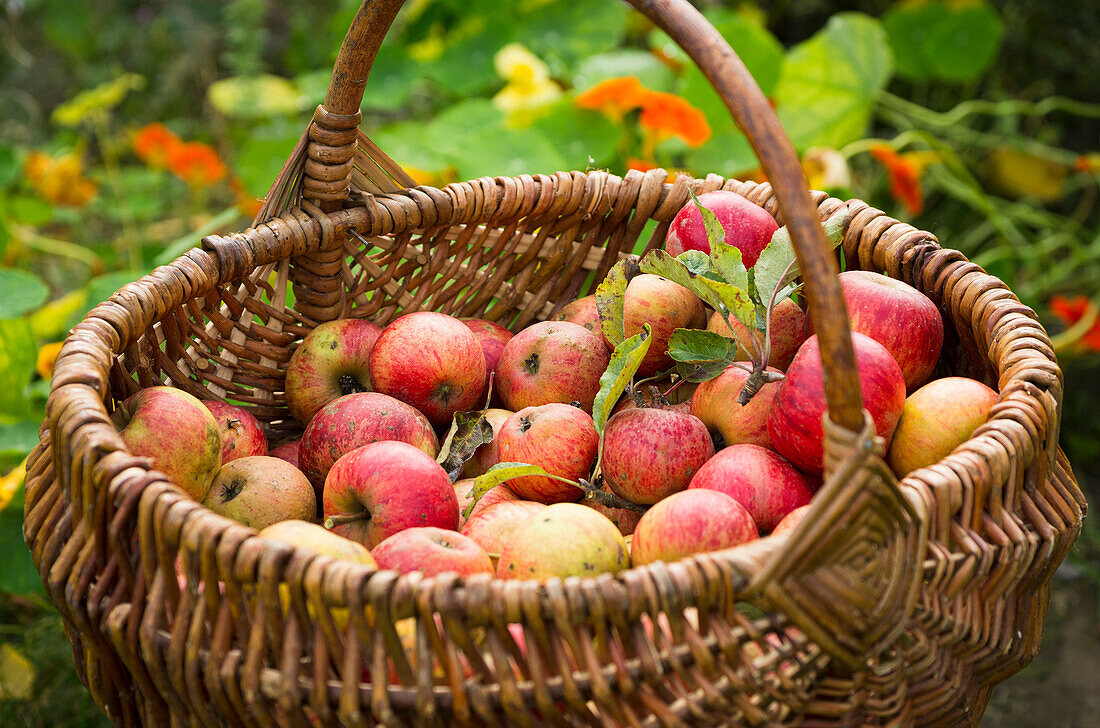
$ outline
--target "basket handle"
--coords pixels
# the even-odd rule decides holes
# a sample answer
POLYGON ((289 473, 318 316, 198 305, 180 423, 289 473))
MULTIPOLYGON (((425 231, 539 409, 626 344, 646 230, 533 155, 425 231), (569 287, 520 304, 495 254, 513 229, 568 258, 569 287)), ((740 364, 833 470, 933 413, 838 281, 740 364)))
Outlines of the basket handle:
MULTIPOLYGON (((627 0, 660 27, 699 65, 752 145, 772 186, 781 212, 794 240, 798 262, 804 276, 809 310, 819 337, 824 369, 824 389, 831 419, 848 430, 859 431, 862 425, 862 401, 846 311, 839 284, 837 263, 826 241, 795 150, 758 85, 731 47, 704 17, 685 0, 627 0)), ((323 120, 341 120, 358 125, 360 103, 375 55, 404 0, 364 0, 340 49, 324 103, 315 117, 314 126, 323 120)), ((340 203, 329 198, 323 206, 335 209, 340 203)))

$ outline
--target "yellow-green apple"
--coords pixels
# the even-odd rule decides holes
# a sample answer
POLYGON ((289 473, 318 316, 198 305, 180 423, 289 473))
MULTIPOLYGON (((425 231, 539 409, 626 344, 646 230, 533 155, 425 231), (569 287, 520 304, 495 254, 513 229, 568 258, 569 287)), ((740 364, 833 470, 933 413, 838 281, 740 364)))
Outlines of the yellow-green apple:
MULTIPOLYGON (((752 267, 779 226, 768 212, 733 191, 717 190, 699 195, 697 199, 701 205, 714 213, 723 229, 726 244, 733 245, 741 251, 743 263, 747 267, 752 267)), ((665 248, 672 256, 677 256, 688 250, 698 250, 709 254, 710 246, 702 216, 694 200, 689 200, 673 219, 666 238, 665 248)))
MULTIPOLYGON (((771 448, 773 444, 768 429, 768 419, 781 383, 777 381, 764 383, 750 401, 744 405, 739 404, 738 398, 751 372, 749 364, 733 364, 726 367, 719 376, 698 385, 692 397, 691 413, 702 421, 711 433, 726 446, 742 443, 749 443, 771 448)), ((768 367, 767 372, 780 373, 773 367, 768 367)))
POLYGON ((981 382, 965 377, 946 377, 931 381, 911 394, 906 400, 886 458, 891 468, 899 478, 914 470, 934 464, 967 440, 976 428, 987 420, 998 396, 997 392, 981 382))
POLYGON ((434 426, 450 425, 455 412, 477 409, 485 389, 487 378, 484 350, 471 330, 455 317, 433 312, 414 312, 400 317, 388 325, 381 333, 370 355, 371 380, 375 391, 385 393, 411 405, 424 414, 434 426))
POLYGON ((604 434, 603 460, 601 469, 606 482, 617 495, 638 504, 653 504, 673 493, 684 490, 695 474, 714 454, 714 446, 705 424, 693 415, 668 410, 649 408, 632 408, 615 415, 608 421, 604 434))
MULTIPOLYGON (((807 337, 804 311, 792 299, 788 298, 774 305, 769 324, 771 331, 771 345, 768 364, 782 371, 789 365, 798 349, 807 337)), ((716 311, 711 315, 707 326, 707 330, 738 341, 737 360, 751 360, 751 344, 749 328, 732 316, 729 317, 729 323, 716 311)), ((757 340, 757 348, 762 351, 764 342, 764 333, 755 329, 751 334, 757 340)))
POLYGON ((301 520, 288 520, 272 524, 258 532, 260 537, 282 541, 296 547, 301 548, 314 554, 343 559, 370 567, 377 567, 376 562, 366 547, 361 544, 338 535, 314 523, 301 520))
MULTIPOLYGON (((529 407, 519 410, 505 421, 498 436, 500 462, 516 462, 540 466, 549 473, 574 481, 588 477, 599 447, 599 437, 592 418, 579 408, 559 403, 552 403, 534 407, 529 407)), ((548 503, 577 500, 583 493, 580 487, 541 475, 528 475, 508 480, 506 485, 522 499, 548 503)))
POLYGON ((371 552, 380 569, 398 571, 402 573, 418 571, 429 577, 448 572, 464 575, 480 573, 494 574, 493 565, 485 549, 473 540, 457 532, 436 527, 411 527, 393 534, 374 547, 371 552))
MULTIPOLYGON (((824 394, 822 361, 817 336, 813 335, 803 344, 782 381, 769 417, 769 432, 776 451, 805 473, 817 475, 823 472, 823 431, 822 418, 827 410, 824 394)), ((888 445, 902 411, 905 400, 905 381, 899 366, 888 350, 872 338, 859 333, 852 333, 852 342, 856 359, 864 409, 870 413, 876 432, 888 445)))
POLYGON ((301 438, 285 442, 271 449, 268 454, 273 457, 279 458, 288 462, 296 467, 300 467, 299 459, 300 439, 301 438))
POLYGON ((121 403, 112 418, 129 452, 135 456, 151 458, 154 468, 164 473, 173 484, 198 502, 203 500, 221 464, 221 441, 216 420, 200 400, 183 390, 165 386, 157 386, 140 390, 121 403))
POLYGON ((487 553, 499 555, 513 530, 530 517, 548 507, 547 505, 531 501, 514 500, 496 503, 481 509, 470 517, 460 530, 461 533, 479 544, 487 553))
POLYGON ((369 356, 382 329, 375 324, 363 319, 342 319, 320 324, 303 339, 294 352, 287 366, 285 388, 287 407, 296 420, 306 426, 320 408, 339 397, 354 393, 371 391, 369 356))
POLYGON ((459 504, 460 516, 459 529, 474 515, 489 506, 504 502, 519 501, 520 497, 504 484, 499 484, 490 488, 474 505, 468 517, 462 516, 466 508, 473 499, 473 486, 476 479, 470 478, 457 481, 454 487, 459 504))
POLYGON ((248 411, 241 407, 218 401, 204 400, 203 403, 213 414, 217 423, 221 440, 221 455, 223 465, 235 459, 252 456, 268 455, 268 443, 259 421, 248 411))
MULTIPOLYGON (((642 515, 642 512, 627 508, 618 508, 603 505, 595 501, 585 499, 584 504, 605 516, 616 525, 624 536, 631 535, 642 515)), ((603 492, 610 495, 615 495, 608 484, 604 482, 599 489, 603 492)))
POLYGON ((768 449, 752 444, 738 444, 724 448, 700 468, 691 481, 689 489, 702 488, 722 492, 730 496, 748 510, 761 532, 769 532, 789 512, 810 502, 813 494, 805 476, 783 457, 768 449))
POLYGON ((553 320, 571 322, 582 326, 598 335, 610 351, 612 348, 604 335, 600 324, 595 295, 591 294, 574 300, 564 306, 553 316, 553 320))
POLYGON ((508 579, 544 579, 552 577, 591 576, 607 572, 615 573, 629 567, 630 561, 624 537, 610 520, 592 509, 576 503, 555 503, 536 513, 520 524, 513 530, 502 550, 498 566, 498 576, 508 579))
POLYGON ((221 467, 203 503, 210 510, 249 526, 261 530, 277 522, 289 520, 308 520, 315 517, 317 506, 314 488, 302 472, 285 460, 268 456, 249 456, 234 460, 221 467))
POLYGON ((341 397, 322 408, 305 429, 299 450, 300 467, 320 494, 330 468, 343 455, 366 444, 386 440, 406 442, 433 457, 437 454, 439 447, 438 439, 427 418, 413 407, 390 396, 376 392, 362 392, 341 397))
POLYGON ((629 337, 642 333, 645 323, 651 326, 650 345, 637 371, 638 377, 647 377, 672 367, 674 362, 668 354, 668 344, 676 328, 696 328, 702 326, 706 319, 705 310, 699 298, 688 289, 672 281, 653 274, 640 274, 631 279, 626 288, 623 309, 625 336, 629 337))
POLYGON ((777 534, 792 530, 803 520, 811 508, 811 504, 806 504, 795 509, 790 512, 780 520, 771 531, 771 535, 777 534))
POLYGON ((692 554, 729 548, 756 539, 758 535, 757 527, 747 509, 725 493, 706 489, 689 489, 672 495, 655 504, 642 516, 633 533, 631 545, 631 557, 636 566, 659 561, 671 562, 692 554))
POLYGON ((495 371, 496 366, 504 347, 514 334, 503 326, 497 323, 485 320, 465 318, 461 320, 474 334, 482 348, 484 355, 487 373, 495 371))
POLYGON ((463 468, 462 475, 466 478, 475 478, 485 472, 491 467, 499 462, 498 452, 497 435, 504 421, 514 413, 511 411, 498 408, 488 408, 484 414, 493 431, 493 440, 478 447, 463 468))
POLYGON ((325 481, 323 503, 323 513, 326 525, 331 525, 333 532, 372 548, 398 531, 417 526, 432 526, 457 531, 459 516, 457 499, 453 485, 442 467, 430 456, 408 443, 393 441, 379 441, 353 450, 340 458, 332 467, 325 481))
POLYGON ((912 392, 929 378, 938 360, 944 337, 942 317, 934 302, 918 290, 901 281, 874 272, 853 270, 843 272, 839 276, 852 331, 864 334, 879 342, 894 356, 904 376, 908 392, 912 392))
POLYGON ((566 404, 577 400, 587 412, 591 412, 593 402, 600 386, 600 379, 610 360, 610 354, 598 335, 580 325, 563 321, 535 323, 516 334, 505 347, 497 366, 496 383, 505 407, 513 411, 554 402, 566 404))

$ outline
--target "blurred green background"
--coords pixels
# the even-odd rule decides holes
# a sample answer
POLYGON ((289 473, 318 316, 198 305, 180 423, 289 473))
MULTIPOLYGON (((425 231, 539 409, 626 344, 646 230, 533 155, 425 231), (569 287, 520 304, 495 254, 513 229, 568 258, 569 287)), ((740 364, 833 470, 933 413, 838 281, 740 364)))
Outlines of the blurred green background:
MULTIPOLYGON (((167 2, 3 0, 0 6, 0 440, 0 725, 87 726, 107 724, 76 679, 56 614, 45 599, 21 538, 22 460, 36 442, 56 345, 89 308, 122 285, 180 254, 209 232, 243 229, 325 93, 332 62, 358 2, 303 3, 254 0, 167 2)), ((1092 0, 761 1, 696 3, 737 50, 774 106, 803 157, 811 186, 862 199, 933 233, 1007 282, 1053 333, 1067 382, 1061 439, 1090 498, 1100 492, 1100 420, 1093 415, 1100 392, 1100 212, 1096 203, 1100 173, 1099 15, 1092 0)), ((597 167, 621 173, 632 167, 759 178, 756 160, 701 74, 668 39, 625 5, 607 0, 409 0, 377 59, 363 103, 363 129, 420 183, 437 185, 475 177, 597 167), (641 110, 617 107, 615 78, 637 77, 646 93, 641 110)), ((1087 520, 1085 533, 1057 577, 1047 638, 1037 661, 998 690, 984 725, 1035 725, 1037 707, 1052 726, 1087 726, 1100 710, 1097 588, 1100 583, 1100 534, 1087 520)))

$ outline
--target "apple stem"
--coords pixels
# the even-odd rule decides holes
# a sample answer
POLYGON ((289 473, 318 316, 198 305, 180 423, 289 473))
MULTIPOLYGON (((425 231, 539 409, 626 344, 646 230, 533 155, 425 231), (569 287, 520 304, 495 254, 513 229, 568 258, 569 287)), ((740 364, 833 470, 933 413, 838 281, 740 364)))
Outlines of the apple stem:
POLYGON ((370 511, 364 510, 357 513, 349 514, 340 514, 326 517, 324 523, 326 529, 331 530, 342 525, 363 520, 369 520, 371 517, 370 511))
POLYGON ((641 513, 645 513, 649 507, 626 500, 612 493, 608 493, 601 490, 595 485, 587 480, 581 479, 580 484, 585 491, 584 500, 593 501, 607 507, 612 508, 625 509, 641 513))

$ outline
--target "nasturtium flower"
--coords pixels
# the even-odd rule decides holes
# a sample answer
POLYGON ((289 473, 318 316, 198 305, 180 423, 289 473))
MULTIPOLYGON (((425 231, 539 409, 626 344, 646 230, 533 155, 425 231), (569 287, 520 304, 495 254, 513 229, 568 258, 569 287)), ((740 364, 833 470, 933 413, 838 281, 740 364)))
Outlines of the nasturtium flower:
POLYGON ((656 168, 658 166, 655 162, 635 157, 631 157, 626 160, 626 165, 629 170, 634 170, 642 172, 646 172, 656 168))
POLYGON ((691 147, 699 147, 711 137, 711 128, 702 111, 676 95, 662 92, 650 91, 642 99, 639 121, 642 127, 656 135, 658 140, 675 136, 680 138, 691 147))
POLYGON ((911 216, 915 216, 923 210, 924 200, 921 179, 924 169, 940 159, 935 152, 923 151, 900 154, 887 144, 875 144, 870 149, 870 154, 884 166, 888 174, 890 191, 893 198, 904 205, 911 216))
POLYGON ((574 105, 578 108, 599 111, 615 120, 619 120, 627 113, 641 106, 645 97, 652 92, 643 86, 635 76, 626 76, 607 79, 596 84, 577 95, 574 99, 574 105))
POLYGON ((134 153, 138 158, 149 166, 158 169, 167 169, 169 153, 184 142, 177 135, 161 123, 151 123, 141 128, 134 134, 131 144, 134 153))
POLYGON ((263 204, 263 199, 256 197, 249 192, 246 187, 240 179, 236 177, 232 177, 229 182, 229 186, 235 197, 235 203, 239 211, 246 217, 251 220, 258 214, 263 204))
POLYGON ((494 57, 494 63, 498 73, 508 82, 493 98, 494 105, 506 114, 513 125, 519 125, 532 118, 526 113, 546 107, 559 99, 563 93, 561 87, 549 77, 549 70, 544 62, 519 43, 512 43, 502 47, 494 57))
POLYGON ((52 156, 36 150, 29 153, 24 162, 23 171, 24 176, 42 197, 53 204, 80 208, 93 198, 97 189, 95 182, 84 176, 82 163, 79 152, 73 151, 57 156, 52 156))
POLYGON ((1069 344, 1076 344, 1085 349, 1096 352, 1100 352, 1100 317, 1097 317, 1096 305, 1087 297, 1082 295, 1067 297, 1060 295, 1053 295, 1048 303, 1049 309, 1069 330, 1087 316, 1092 317, 1093 323, 1078 336, 1074 336, 1072 342, 1065 342, 1069 344))
POLYGON ((213 184, 225 178, 228 172, 227 167, 213 148, 201 142, 184 142, 168 151, 167 164, 172 173, 179 177, 192 187, 199 188, 213 184))
POLYGON ((124 73, 114 79, 79 93, 70 100, 56 107, 51 115, 51 121, 62 126, 76 126, 89 118, 102 115, 122 102, 129 91, 143 88, 146 82, 143 76, 132 73, 124 73))
POLYGON ((53 370, 56 358, 62 346, 63 342, 56 342, 43 345, 38 351, 36 363, 36 371, 43 379, 48 381, 52 378, 53 370))
POLYGON ((851 183, 850 171, 845 157, 837 150, 826 147, 814 147, 806 150, 803 156, 802 165, 810 189, 818 190, 850 189, 851 183))

